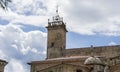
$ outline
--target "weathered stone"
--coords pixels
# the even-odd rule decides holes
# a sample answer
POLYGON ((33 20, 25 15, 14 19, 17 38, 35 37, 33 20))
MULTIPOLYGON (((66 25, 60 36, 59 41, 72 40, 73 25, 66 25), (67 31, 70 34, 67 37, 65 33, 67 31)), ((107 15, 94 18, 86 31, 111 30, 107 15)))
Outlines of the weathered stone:
POLYGON ((4 72, 4 68, 8 62, 4 61, 5 60, 0 60, 0 72, 4 72))
POLYGON ((66 33, 67 31, 65 23, 64 23, 59 15, 58 15, 54 17, 52 22, 48 22, 48 26, 46 28, 48 29, 47 48, 47 56, 46 60, 42 61, 33 61, 28 64, 31 66, 31 68, 30 72, 120 72, 120 45, 112 46, 107 46, 93 47, 93 46, 85 48, 80 48, 66 49, 66 33), (85 63, 86 59, 90 59, 88 58, 93 58, 89 60, 89 63, 85 63))

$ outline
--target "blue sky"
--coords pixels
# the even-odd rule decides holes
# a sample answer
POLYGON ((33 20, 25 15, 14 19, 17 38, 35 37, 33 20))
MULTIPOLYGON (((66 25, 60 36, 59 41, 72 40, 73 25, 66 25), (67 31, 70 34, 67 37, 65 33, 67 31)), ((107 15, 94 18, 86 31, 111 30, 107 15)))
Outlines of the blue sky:
POLYGON ((48 20, 49 19, 56 15, 55 10, 56 12, 56 6, 59 5, 59 15, 64 18, 64 22, 66 22, 67 29, 68 31, 66 40, 67 44, 66 48, 75 48, 90 47, 91 45, 96 46, 118 45, 120 45, 120 8, 119 10, 120 4, 120 0, 69 0, 13 0, 11 1, 13 2, 8 5, 8 11, 3 11, 5 10, 0 9, 0 56, 1 54, 0 59, 3 59, 9 62, 5 69, 5 72, 29 72, 29 67, 30 66, 25 63, 35 60, 44 60, 46 56, 47 30, 45 27, 47 26, 48 20))

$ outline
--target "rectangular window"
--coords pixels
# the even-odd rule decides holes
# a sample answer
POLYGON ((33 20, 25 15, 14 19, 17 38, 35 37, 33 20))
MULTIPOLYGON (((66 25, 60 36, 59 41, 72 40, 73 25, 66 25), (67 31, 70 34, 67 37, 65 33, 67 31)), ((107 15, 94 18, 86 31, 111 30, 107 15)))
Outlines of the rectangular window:
POLYGON ((50 71, 48 72, 52 72, 54 71, 50 71))
POLYGON ((52 47, 54 47, 54 43, 52 41, 51 46, 52 47))
POLYGON ((79 69, 77 70, 75 71, 77 72, 81 72, 83 71, 79 69))

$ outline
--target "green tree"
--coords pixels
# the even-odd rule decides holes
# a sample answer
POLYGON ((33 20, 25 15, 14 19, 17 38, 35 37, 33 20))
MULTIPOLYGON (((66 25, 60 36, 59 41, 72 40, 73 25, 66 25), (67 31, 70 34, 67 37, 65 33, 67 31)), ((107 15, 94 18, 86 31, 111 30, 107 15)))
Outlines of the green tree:
POLYGON ((7 10, 8 3, 12 1, 10 0, 0 0, 0 8, 3 8, 1 9, 7 10))

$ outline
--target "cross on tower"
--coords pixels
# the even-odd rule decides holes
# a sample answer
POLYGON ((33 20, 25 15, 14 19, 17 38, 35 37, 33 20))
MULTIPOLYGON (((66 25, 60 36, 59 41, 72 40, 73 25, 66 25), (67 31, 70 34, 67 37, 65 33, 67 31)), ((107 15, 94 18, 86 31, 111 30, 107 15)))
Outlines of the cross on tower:
POLYGON ((59 6, 57 4, 56 8, 56 12, 58 15, 58 8, 59 6))

